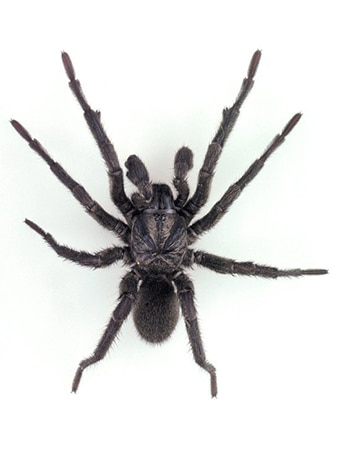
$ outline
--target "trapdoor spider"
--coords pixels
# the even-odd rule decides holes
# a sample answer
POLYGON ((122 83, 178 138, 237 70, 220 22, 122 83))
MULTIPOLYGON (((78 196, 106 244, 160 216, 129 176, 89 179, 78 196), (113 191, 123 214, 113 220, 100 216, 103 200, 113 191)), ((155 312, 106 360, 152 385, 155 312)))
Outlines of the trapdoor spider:
POLYGON ((211 229, 225 214, 235 200, 260 171, 269 157, 284 141, 286 137, 299 121, 301 114, 295 114, 262 154, 213 206, 208 213, 192 223, 194 218, 206 203, 218 159, 239 115, 241 106, 252 88, 261 53, 258 49, 252 56, 247 75, 244 79, 237 97, 232 107, 223 109, 220 126, 207 150, 194 193, 190 196, 186 175, 193 165, 193 153, 189 148, 183 147, 177 151, 174 162, 174 172, 173 185, 177 193, 175 197, 167 184, 153 184, 142 161, 135 155, 130 156, 126 163, 128 179, 139 189, 129 198, 125 193, 123 175, 116 152, 102 125, 99 112, 92 109, 85 98, 68 53, 62 52, 62 61, 69 80, 69 85, 83 110, 86 121, 95 139, 108 168, 111 198, 124 217, 124 222, 105 211, 88 193, 83 187, 68 174, 60 164, 54 161, 40 143, 16 120, 11 121, 14 128, 46 162, 52 171, 97 222, 115 234, 125 245, 111 247, 94 254, 76 250, 59 244, 52 235, 27 218, 26 223, 48 243, 58 255, 81 265, 96 268, 108 266, 119 261, 131 267, 120 283, 120 294, 119 301, 99 342, 92 355, 80 362, 72 384, 72 392, 77 391, 84 369, 104 358, 124 321, 132 310, 136 328, 142 338, 151 343, 161 343, 171 335, 177 323, 180 309, 184 319, 195 362, 210 374, 211 396, 217 396, 216 369, 206 358, 201 338, 194 300, 194 288, 190 279, 183 270, 196 264, 222 274, 237 274, 270 278, 326 274, 326 269, 290 269, 284 270, 251 262, 240 262, 190 248, 203 233, 211 229))

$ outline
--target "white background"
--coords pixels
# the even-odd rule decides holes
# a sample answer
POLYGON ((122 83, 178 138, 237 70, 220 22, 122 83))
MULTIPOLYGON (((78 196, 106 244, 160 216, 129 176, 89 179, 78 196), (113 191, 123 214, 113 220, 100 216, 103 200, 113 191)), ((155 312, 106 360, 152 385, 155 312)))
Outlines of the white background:
POLYGON ((1 55, 0 86, 1 218, 0 383, 1 451, 70 452, 116 451, 165 452, 182 451, 245 452, 338 452, 339 395, 338 270, 337 212, 338 200, 338 39, 335 2, 275 1, 140 1, 50 2, 13 0, 2 8, 0 34, 1 55), (258 47, 264 51, 254 88, 220 160, 212 191, 209 206, 236 180, 295 112, 303 111, 303 119, 221 223, 198 243, 199 248, 225 256, 283 267, 326 267, 332 272, 327 276, 272 281, 219 275, 202 269, 190 272, 194 280, 202 330, 208 358, 218 369, 219 398, 210 399, 208 375, 193 362, 182 320, 170 341, 161 347, 150 347, 139 339, 129 319, 105 361, 85 371, 77 396, 70 393, 70 385, 78 362, 92 352, 116 303, 119 281, 125 270, 118 265, 94 272, 59 259, 23 221, 26 216, 52 233, 59 242, 92 252, 119 242, 95 223, 12 128, 7 120, 19 119, 87 190, 108 210, 118 215, 109 198, 107 178, 103 162, 68 86, 60 58, 60 50, 68 50, 91 105, 101 110, 104 124, 117 149, 122 166, 130 153, 141 156, 155 181, 171 181, 175 150, 185 144, 195 151, 195 167, 189 178, 193 187, 206 149, 217 127, 223 106, 232 104, 252 54, 258 47))

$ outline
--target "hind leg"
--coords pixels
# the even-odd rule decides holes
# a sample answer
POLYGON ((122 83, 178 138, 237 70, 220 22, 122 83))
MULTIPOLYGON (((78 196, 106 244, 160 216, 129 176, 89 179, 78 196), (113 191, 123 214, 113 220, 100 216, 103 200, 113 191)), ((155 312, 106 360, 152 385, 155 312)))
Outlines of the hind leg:
POLYGON ((194 302, 194 295, 193 284, 186 275, 182 273, 173 280, 177 288, 179 300, 181 304, 182 311, 185 321, 186 328, 194 359, 196 363, 210 374, 211 397, 216 397, 217 393, 217 385, 216 370, 214 366, 207 361, 202 341, 197 318, 197 313, 194 302))
POLYGON ((125 319, 126 319, 130 312, 133 304, 135 302, 139 277, 133 272, 129 272, 123 279, 120 286, 120 302, 115 309, 109 322, 96 348, 91 356, 81 361, 74 377, 72 385, 72 392, 76 392, 78 388, 83 372, 87 367, 103 359, 108 351, 118 332, 125 319))

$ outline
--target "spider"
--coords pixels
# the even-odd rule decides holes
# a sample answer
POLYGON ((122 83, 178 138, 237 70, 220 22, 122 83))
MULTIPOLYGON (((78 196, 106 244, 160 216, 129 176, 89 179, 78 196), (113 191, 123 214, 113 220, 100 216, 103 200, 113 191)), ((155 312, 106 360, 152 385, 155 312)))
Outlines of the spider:
POLYGON ((252 55, 247 74, 243 81, 237 97, 232 107, 223 109, 221 123, 208 148, 199 174, 196 188, 190 197, 187 175, 193 164, 193 152, 187 147, 182 147, 175 155, 173 184, 176 196, 168 184, 152 183, 144 163, 135 155, 131 155, 125 164, 128 178, 138 189, 129 198, 125 192, 122 170, 115 150, 102 125, 99 111, 94 111, 87 102, 69 56, 66 52, 62 52, 62 61, 69 80, 69 86, 83 110, 85 119, 107 165, 111 198, 124 217, 123 221, 111 215, 96 202, 83 187, 68 174, 60 164, 53 160, 41 144, 16 120, 11 120, 12 125, 34 151, 49 165, 50 169, 95 220, 123 242, 124 246, 113 246, 96 253, 78 251, 58 243, 52 235, 30 220, 26 219, 26 224, 42 237, 58 255, 83 266, 99 268, 121 261, 132 269, 121 280, 119 301, 93 354, 80 362, 72 382, 72 393, 77 391, 83 372, 86 368, 104 358, 124 321, 132 311, 136 330, 145 341, 152 343, 161 343, 170 337, 178 321, 180 310, 183 316, 190 344, 195 362, 210 374, 211 397, 217 396, 216 369, 206 358, 200 332, 194 298, 194 286, 184 270, 195 264, 221 274, 244 275, 271 278, 327 274, 326 269, 290 269, 284 270, 269 266, 256 264, 250 261, 241 262, 193 249, 192 244, 219 222, 244 189, 260 171, 269 157, 282 143, 301 118, 301 113, 295 114, 288 122, 280 134, 276 135, 264 152, 212 207, 209 212, 197 220, 192 221, 207 201, 215 169, 225 143, 230 134, 239 115, 241 106, 254 85, 254 78, 262 53, 258 50, 252 55))

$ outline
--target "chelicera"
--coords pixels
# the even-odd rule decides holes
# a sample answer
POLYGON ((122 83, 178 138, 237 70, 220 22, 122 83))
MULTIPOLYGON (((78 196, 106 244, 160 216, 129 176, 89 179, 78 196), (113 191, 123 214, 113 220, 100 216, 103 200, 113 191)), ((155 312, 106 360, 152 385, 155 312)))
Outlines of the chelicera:
POLYGON ((276 135, 263 153, 212 207, 208 213, 194 221, 197 214, 207 201, 213 176, 219 157, 239 115, 241 106, 251 90, 261 55, 257 50, 253 55, 236 100, 232 106, 223 110, 221 122, 207 150, 204 161, 199 172, 196 188, 190 197, 187 175, 193 164, 193 152, 187 147, 183 147, 175 154, 173 183, 175 195, 169 185, 152 183, 144 163, 135 155, 130 156, 126 162, 127 176, 138 190, 129 197, 125 193, 123 172, 115 150, 102 125, 99 112, 92 109, 86 100, 68 53, 62 52, 62 59, 69 81, 69 85, 84 112, 85 119, 95 139, 107 166, 112 200, 123 216, 124 221, 112 215, 102 208, 77 181, 72 178, 59 163, 53 160, 40 143, 16 120, 10 121, 15 129, 44 160, 58 179, 66 186, 85 209, 99 224, 111 231, 125 245, 109 247, 97 253, 78 251, 58 243, 52 235, 27 218, 26 223, 48 243, 58 255, 81 265, 96 268, 108 266, 119 261, 131 267, 120 283, 120 294, 119 301, 93 354, 80 362, 72 384, 72 392, 77 391, 83 372, 86 368, 104 358, 125 319, 132 312, 136 328, 142 338, 151 343, 160 343, 169 338, 177 323, 180 313, 183 315, 194 359, 210 376, 211 396, 217 396, 216 369, 206 358, 201 338, 194 299, 194 290, 192 282, 184 270, 197 265, 222 274, 243 275, 271 278, 327 274, 326 269, 290 269, 284 270, 269 266, 256 264, 250 261, 241 262, 193 249, 192 245, 206 232, 219 222, 244 189, 260 171, 269 157, 284 141, 286 137, 300 120, 301 114, 297 113, 288 122, 280 134, 276 135))

